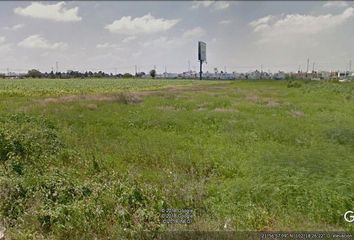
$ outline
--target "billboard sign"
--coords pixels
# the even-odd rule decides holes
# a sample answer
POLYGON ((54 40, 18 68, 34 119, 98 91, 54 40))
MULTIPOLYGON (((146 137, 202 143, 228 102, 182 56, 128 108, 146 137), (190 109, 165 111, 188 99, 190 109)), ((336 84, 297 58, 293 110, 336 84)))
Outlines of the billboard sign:
POLYGON ((206 61, 206 44, 207 43, 200 41, 198 43, 198 60, 201 61, 206 61))

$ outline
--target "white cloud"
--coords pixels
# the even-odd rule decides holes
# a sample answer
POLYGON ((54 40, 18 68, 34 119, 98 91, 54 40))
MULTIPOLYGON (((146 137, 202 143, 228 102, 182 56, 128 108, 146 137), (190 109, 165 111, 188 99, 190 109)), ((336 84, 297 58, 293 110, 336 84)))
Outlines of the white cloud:
POLYGON ((16 25, 4 27, 5 30, 9 30, 14 31, 18 30, 24 27, 24 24, 16 24, 16 25))
POLYGON ((145 15, 141 17, 133 18, 130 16, 125 16, 118 20, 116 20, 112 23, 104 27, 112 33, 117 33, 126 35, 147 34, 155 33, 160 32, 167 31, 180 21, 177 19, 171 19, 171 20, 160 18, 156 18, 150 14, 145 15))
POLYGON ((127 43, 132 41, 136 39, 136 36, 129 36, 125 38, 121 41, 124 43, 127 43))
POLYGON ((336 15, 329 14, 316 16, 312 15, 290 14, 289 15, 275 16, 270 15, 256 20, 251 22, 250 25, 256 33, 261 34, 261 41, 265 42, 270 41, 275 41, 280 40, 285 38, 290 39, 297 36, 301 37, 306 36, 315 35, 319 33, 343 24, 353 17, 354 13, 354 8, 348 8, 340 14, 336 15))
POLYGON ((182 38, 188 39, 193 38, 201 37, 201 36, 205 35, 205 30, 200 27, 195 27, 197 28, 194 28, 190 30, 185 31, 182 36, 182 38))
POLYGON ((173 39, 167 39, 169 38, 162 36, 164 37, 155 38, 157 39, 148 40, 142 43, 142 46, 145 47, 149 47, 164 48, 168 48, 173 46, 178 43, 173 39))
POLYGON ((206 8, 210 6, 215 2, 213 1, 193 1, 192 8, 196 9, 199 8, 203 7, 206 8))
POLYGON ((54 49, 65 49, 67 46, 67 44, 62 42, 51 43, 40 35, 31 35, 19 43, 17 45, 25 48, 42 49, 56 50, 54 49))
POLYGON ((222 10, 228 8, 230 5, 230 3, 226 1, 216 1, 214 4, 214 8, 218 10, 222 10))
POLYGON ((180 47, 184 45, 190 41, 194 39, 202 36, 206 34, 205 30, 203 28, 199 27, 195 27, 195 28, 188 30, 187 30, 177 37, 169 38, 165 36, 163 36, 156 38, 147 40, 140 44, 144 47, 148 47, 160 49, 163 48, 167 49, 169 48, 173 48, 180 47))
POLYGON ((96 48, 101 49, 110 49, 108 48, 119 50, 123 50, 126 48, 123 48, 116 44, 109 43, 105 42, 107 43, 100 43, 96 45, 96 48))
POLYGON ((0 50, 1 52, 10 50, 11 49, 11 45, 13 44, 7 43, 6 42, 6 38, 2 36, 0 36, 0 50))
POLYGON ((99 61, 109 62, 114 61, 119 61, 123 62, 125 59, 122 58, 116 54, 110 53, 104 53, 106 54, 99 55, 95 55, 91 57, 90 56, 87 60, 90 62, 99 61))
POLYGON ((225 20, 223 20, 219 21, 219 24, 223 24, 224 25, 230 24, 232 21, 233 20, 227 19, 225 20))
POLYGON ((323 6, 324 7, 347 7, 348 5, 349 4, 345 1, 330 1, 326 2, 323 6))
POLYGON ((211 7, 217 10, 222 10, 228 8, 230 5, 230 3, 226 1, 193 1, 192 8, 192 9, 207 8, 211 7))
POLYGON ((103 49, 113 47, 113 45, 109 43, 100 43, 96 45, 96 48, 103 49))
POLYGON ((65 7, 66 3, 64 2, 59 2, 55 4, 44 4, 40 2, 32 2, 30 5, 24 8, 19 7, 14 10, 15 13, 22 16, 26 16, 34 18, 51 20, 55 21, 64 22, 72 22, 79 21, 82 19, 78 14, 78 7, 71 8, 67 9, 65 7))
POLYGON ((190 41, 194 39, 202 36, 206 33, 204 29, 200 27, 197 27, 186 31, 181 35, 177 37, 169 38, 165 36, 162 36, 157 38, 144 41, 141 45, 146 48, 146 47, 157 48, 157 49, 166 48, 164 49, 180 47, 184 45, 190 41))

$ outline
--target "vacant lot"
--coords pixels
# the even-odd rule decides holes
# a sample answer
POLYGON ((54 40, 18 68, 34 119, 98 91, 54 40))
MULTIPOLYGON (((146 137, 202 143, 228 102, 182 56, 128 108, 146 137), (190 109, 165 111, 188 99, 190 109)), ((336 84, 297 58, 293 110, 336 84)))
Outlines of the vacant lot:
POLYGON ((133 238, 144 229, 151 238, 157 232, 167 230, 354 230, 354 225, 343 221, 343 214, 354 207, 354 83, 264 81, 199 81, 87 79, 67 80, 26 79, 22 80, 0 80, 0 224, 6 228, 8 238, 25 239, 58 238, 62 239, 121 238, 133 238), (163 225, 160 221, 160 211, 165 208, 190 208, 194 210, 193 225, 163 225))

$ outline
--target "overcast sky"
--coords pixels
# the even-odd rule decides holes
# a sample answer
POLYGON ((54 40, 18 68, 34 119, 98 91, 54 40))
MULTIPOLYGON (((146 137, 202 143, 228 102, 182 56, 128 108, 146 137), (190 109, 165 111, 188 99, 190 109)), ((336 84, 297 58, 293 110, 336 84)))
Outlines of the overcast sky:
POLYGON ((192 70, 198 70, 197 53, 197 41, 201 40, 207 42, 207 64, 204 69, 211 71, 216 67, 220 70, 243 72, 259 69, 275 71, 280 70, 297 71, 299 67, 306 71, 306 61, 309 56, 311 70, 315 61, 315 70, 347 70, 354 53, 354 2, 296 1, 226 1, 180 1, 165 1, 97 2, 93 1, 47 2, 6 1, 0 3, 0 72, 13 71, 25 71, 31 67, 44 71, 55 70, 57 60, 60 71, 73 70, 102 70, 108 72, 135 72, 135 64, 140 71, 148 71, 156 65, 157 71, 179 72, 188 70, 189 61, 192 70))

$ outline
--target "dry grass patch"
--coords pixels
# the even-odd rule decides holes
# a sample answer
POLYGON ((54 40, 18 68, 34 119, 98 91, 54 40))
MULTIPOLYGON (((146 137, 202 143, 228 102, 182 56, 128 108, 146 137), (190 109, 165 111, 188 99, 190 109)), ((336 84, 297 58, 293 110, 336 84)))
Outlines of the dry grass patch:
POLYGON ((222 108, 215 108, 214 111, 217 112, 238 112, 238 110, 236 109, 222 108))
POLYGON ((247 95, 246 98, 247 100, 253 103, 258 103, 260 101, 260 97, 254 94, 250 95, 247 95))
POLYGON ((305 117, 303 116, 305 116, 304 112, 300 111, 298 111, 292 110, 290 113, 291 116, 295 118, 305 117))
POLYGON ((135 104, 139 103, 143 101, 142 96, 138 93, 119 93, 116 97, 116 101, 126 104, 135 104))
POLYGON ((99 107, 95 104, 87 104, 86 107, 90 110, 95 110, 99 107))
POLYGON ((179 110, 172 106, 160 106, 156 108, 163 111, 177 111, 179 110))
POLYGON ((209 109, 202 107, 194 109, 194 111, 206 111, 209 109))
POLYGON ((54 97, 37 100, 36 102, 43 106, 54 103, 54 104, 67 103, 81 101, 115 101, 127 104, 134 104, 139 103, 143 101, 142 96, 142 94, 138 93, 117 93, 119 94, 109 95, 74 95, 52 98, 54 97))
POLYGON ((280 105, 282 104, 277 101, 273 99, 270 99, 266 101, 266 105, 267 107, 276 108, 282 106, 280 105))

